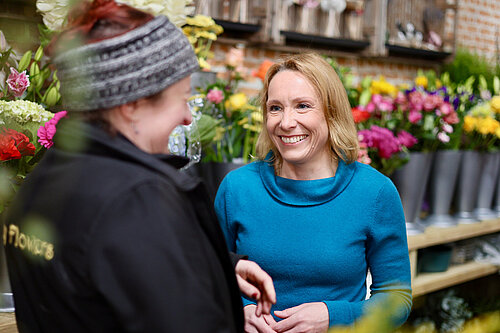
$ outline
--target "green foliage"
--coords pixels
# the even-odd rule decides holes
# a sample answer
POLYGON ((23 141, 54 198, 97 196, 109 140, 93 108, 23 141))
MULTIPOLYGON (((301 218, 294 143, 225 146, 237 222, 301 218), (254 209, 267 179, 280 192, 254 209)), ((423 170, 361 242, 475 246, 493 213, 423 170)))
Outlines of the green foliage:
POLYGON ((449 73, 451 81, 457 83, 463 83, 472 76, 475 79, 472 87, 475 93, 480 93, 481 84, 487 88, 490 92, 494 92, 494 78, 496 73, 497 77, 500 73, 500 66, 494 67, 487 59, 482 56, 462 48, 457 50, 453 61, 443 67, 443 71, 449 73))

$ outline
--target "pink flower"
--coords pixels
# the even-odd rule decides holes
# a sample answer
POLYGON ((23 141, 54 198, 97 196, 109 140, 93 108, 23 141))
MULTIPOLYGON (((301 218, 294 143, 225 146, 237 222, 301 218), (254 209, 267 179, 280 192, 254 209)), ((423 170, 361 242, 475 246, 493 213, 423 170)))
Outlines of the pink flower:
POLYGON ((405 94, 403 92, 399 91, 398 92, 394 102, 397 104, 406 104, 408 101, 405 94))
POLYGON ((440 141, 444 143, 448 143, 450 141, 450 137, 444 132, 439 132, 437 136, 437 137, 440 141))
POLYGON ((418 123, 422 118, 422 113, 417 111, 410 111, 408 117, 409 121, 414 124, 418 123))
POLYGON ((444 121, 449 124, 456 124, 460 121, 456 112, 455 111, 451 111, 453 112, 443 118, 444 121))
POLYGON ((378 105, 377 105, 380 111, 385 112, 390 112, 394 110, 394 106, 393 101, 391 98, 383 98, 378 105))
POLYGON ((378 104, 382 101, 382 96, 379 94, 373 94, 371 100, 371 101, 377 105, 378 104))
POLYGON ((223 98, 223 93, 221 90, 217 89, 212 89, 208 92, 207 97, 207 99, 211 102, 215 104, 222 102, 223 98))
POLYGON ((11 72, 11 73, 6 81, 9 87, 9 90, 13 93, 15 97, 21 97, 26 90, 30 85, 29 77, 26 73, 26 70, 21 73, 17 72, 17 70, 12 67, 10 68, 11 72))
POLYGON ((434 110, 436 106, 436 102, 432 95, 426 95, 424 98, 423 104, 423 108, 425 111, 429 111, 434 110))
POLYGON ((442 115, 446 116, 450 114, 454 111, 453 108, 450 103, 445 102, 439 107, 439 111, 438 115, 442 115))
POLYGON ((228 51, 226 55, 226 64, 234 68, 241 66, 243 62, 244 56, 244 50, 239 48, 232 48, 228 51))
POLYGON ((421 111, 423 108, 424 98, 420 92, 416 91, 415 91, 408 94, 408 98, 410 105, 410 109, 416 111, 421 111))
POLYGON ((378 151, 378 155, 382 158, 388 159, 394 154, 401 150, 400 145, 398 141, 392 132, 386 128, 384 128, 374 125, 368 130, 362 130, 358 132, 358 137, 362 143, 371 148, 376 148, 378 151))
POLYGON ((418 141, 419 140, 406 131, 402 130, 403 131, 400 131, 397 137, 399 143, 404 146, 408 148, 410 148, 415 145, 418 141))
POLYGON ((365 111, 370 112, 368 113, 373 113, 375 111, 375 107, 376 108, 374 103, 373 102, 369 102, 366 106, 364 110, 365 111))
POLYGON ((41 126, 38 130, 37 134, 39 138, 38 142, 44 147, 49 148, 53 146, 53 138, 56 132, 56 126, 60 119, 67 116, 67 111, 62 111, 57 113, 56 113, 52 119, 46 122, 44 126, 41 126))

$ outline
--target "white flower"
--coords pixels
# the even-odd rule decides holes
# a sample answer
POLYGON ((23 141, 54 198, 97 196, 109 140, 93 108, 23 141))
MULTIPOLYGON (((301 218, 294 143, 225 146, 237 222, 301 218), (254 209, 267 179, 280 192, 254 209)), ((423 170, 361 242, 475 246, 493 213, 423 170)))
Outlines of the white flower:
POLYGON ((346 1, 344 0, 321 0, 321 4, 320 2, 321 8, 325 11, 334 10, 335 12, 340 13, 344 11, 346 7, 346 1))
POLYGON ((142 10, 156 16, 159 15, 163 15, 167 16, 172 23, 177 26, 181 26, 185 24, 186 15, 190 14, 190 9, 186 6, 192 1, 188 0, 116 0, 116 2, 126 4, 137 9, 142 10))
POLYGON ((42 14, 44 24, 50 29, 54 31, 58 31, 62 30, 63 26, 66 21, 70 5, 70 0, 37 0, 37 4, 36 2, 37 10, 42 14))
POLYGON ((443 131, 447 133, 451 133, 453 132, 453 128, 450 124, 444 123, 443 122, 442 127, 443 131))
POLYGON ((450 137, 444 132, 439 132, 437 136, 440 141, 444 143, 448 143, 450 141, 450 137))
MULTIPOLYGON (((171 22, 177 26, 181 26, 185 24, 186 15, 190 15, 193 8, 186 6, 192 2, 189 0, 116 0, 117 3, 122 3, 151 14, 155 16, 160 15, 164 15, 168 17, 171 22)), ((67 21, 67 17, 70 5, 75 1, 69 0, 37 0, 37 9, 42 15, 44 24, 50 29, 54 31, 59 31, 63 29, 64 25, 67 21)))
POLYGON ((22 100, 17 100, 15 101, 0 101, 0 112, 2 120, 10 119, 15 121, 20 124, 24 124, 30 122, 34 122, 41 123, 50 120, 53 116, 52 112, 47 111, 40 105, 36 103, 30 101, 22 100))

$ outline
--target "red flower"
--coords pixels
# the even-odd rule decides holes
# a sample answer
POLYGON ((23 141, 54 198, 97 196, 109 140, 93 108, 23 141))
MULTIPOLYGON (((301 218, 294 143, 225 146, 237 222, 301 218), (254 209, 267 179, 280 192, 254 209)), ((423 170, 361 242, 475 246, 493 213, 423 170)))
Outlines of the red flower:
POLYGON ((14 159, 19 159, 24 156, 33 156, 35 153, 35 147, 29 140, 27 136, 14 130, 5 128, 0 128, 0 160, 3 161, 14 159))
POLYGON ((368 111, 365 111, 358 107, 353 107, 351 111, 352 111, 352 113, 355 123, 359 123, 369 119, 371 115, 370 114, 368 111))

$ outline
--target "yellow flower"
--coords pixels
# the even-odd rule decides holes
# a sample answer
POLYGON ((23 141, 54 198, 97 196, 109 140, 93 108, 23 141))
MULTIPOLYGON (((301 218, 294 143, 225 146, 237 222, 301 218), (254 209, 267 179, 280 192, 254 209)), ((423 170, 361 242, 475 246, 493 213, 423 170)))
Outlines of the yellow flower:
POLYGON ((472 116, 468 116, 468 115, 464 117, 464 121, 463 128, 466 132, 472 132, 476 128, 477 118, 472 116))
POLYGON ((203 15, 196 15, 193 17, 187 17, 186 20, 186 24, 205 28, 215 25, 215 21, 210 17, 203 15))
POLYGON ((251 118, 253 122, 259 123, 263 123, 263 116, 262 111, 261 113, 259 109, 259 111, 255 111, 251 113, 251 118))
POLYGON ((480 118, 477 123, 477 129, 482 135, 494 134, 499 127, 500 123, 491 117, 483 117, 485 118, 480 118))
POLYGON ((415 79, 415 83, 417 86, 421 86, 427 89, 428 81, 427 77, 423 76, 417 76, 415 79))
POLYGON ((442 82, 438 79, 436 79, 436 88, 438 88, 438 89, 442 87, 442 82))
POLYGON ((211 67, 208 63, 204 58, 198 58, 198 63, 199 61, 200 68, 209 70, 211 67))
POLYGON ((385 94, 393 96, 396 96, 397 92, 397 88, 393 85, 386 81, 382 75, 378 81, 375 80, 371 82, 371 86, 370 87, 372 94, 385 94))
POLYGON ((500 138, 500 127, 496 129, 495 134, 499 140, 500 138))
POLYGON ((197 31, 194 36, 194 37, 199 38, 203 38, 215 41, 217 39, 217 35, 214 33, 206 31, 197 31))
POLYGON ((247 105, 247 98, 245 94, 243 93, 238 93, 230 96, 227 102, 226 102, 228 107, 227 108, 231 110, 236 110, 241 109, 246 103, 247 105))
POLYGON ((491 108, 494 112, 499 113, 500 113, 500 96, 495 96, 491 98, 490 104, 491 108))

